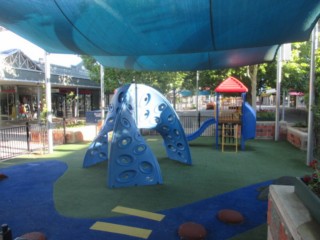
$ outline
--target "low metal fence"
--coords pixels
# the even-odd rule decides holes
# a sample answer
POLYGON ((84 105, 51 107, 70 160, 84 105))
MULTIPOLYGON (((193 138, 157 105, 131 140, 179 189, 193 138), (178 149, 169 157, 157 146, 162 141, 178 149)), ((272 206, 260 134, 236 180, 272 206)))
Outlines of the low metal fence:
POLYGON ((32 124, 26 123, 26 126, 18 126, 8 127, 0 129, 0 161, 12 158, 20 155, 34 152, 38 151, 45 152, 47 148, 47 135, 46 126, 42 124, 32 124))
MULTIPOLYGON (((47 129, 45 124, 27 124, 23 126, 18 126, 8 127, 0 129, 0 161, 12 158, 20 155, 39 151, 37 152, 45 153, 48 149, 48 142, 47 129)), ((209 115, 209 116, 198 114, 199 115, 185 116, 179 116, 180 121, 185 132, 186 135, 191 134, 197 131, 203 122, 213 117, 209 115)), ((64 118, 63 120, 54 122, 51 127, 54 129, 62 128, 64 133, 63 135, 64 139, 61 143, 65 143, 66 133, 66 121, 64 118)), ((215 130, 214 125, 211 125, 200 135, 205 136, 214 136, 215 130)), ((155 135, 159 134, 156 131, 148 129, 142 129, 142 135, 155 135)))

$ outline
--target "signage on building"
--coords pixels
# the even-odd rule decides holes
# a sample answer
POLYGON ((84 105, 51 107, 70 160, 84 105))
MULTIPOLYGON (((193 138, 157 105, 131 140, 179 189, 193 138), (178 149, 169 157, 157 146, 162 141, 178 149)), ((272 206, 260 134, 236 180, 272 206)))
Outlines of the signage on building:
MULTIPOLYGON (((59 92, 62 93, 68 94, 72 92, 76 94, 76 89, 70 89, 62 88, 64 89, 59 89, 59 92)), ((79 94, 92 94, 92 90, 86 89, 80 89, 78 90, 79 94)))
POLYGON ((16 91, 16 90, 15 86, 7 85, 3 85, 2 87, 1 85, 0 92, 3 93, 15 93, 16 91))

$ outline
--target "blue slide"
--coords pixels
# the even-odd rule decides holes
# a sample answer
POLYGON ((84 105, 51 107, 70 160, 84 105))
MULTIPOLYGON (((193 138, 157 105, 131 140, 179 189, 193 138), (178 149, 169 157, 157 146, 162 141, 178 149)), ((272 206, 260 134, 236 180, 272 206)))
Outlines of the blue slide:
POLYGON ((193 133, 189 135, 186 135, 187 141, 191 141, 201 136, 202 133, 211 125, 216 123, 216 122, 215 118, 211 118, 209 119, 208 119, 202 123, 198 130, 193 133))
POLYGON ((245 102, 242 109, 243 109, 242 120, 242 127, 241 131, 242 131, 241 145, 241 149, 244 150, 244 145, 246 140, 255 138, 256 130, 256 114, 252 107, 246 102, 245 102))

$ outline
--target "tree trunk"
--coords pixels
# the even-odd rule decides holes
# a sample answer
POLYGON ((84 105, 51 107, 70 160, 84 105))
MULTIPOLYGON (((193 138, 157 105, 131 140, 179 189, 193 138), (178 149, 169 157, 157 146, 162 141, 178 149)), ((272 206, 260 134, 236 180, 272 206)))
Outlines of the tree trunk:
POLYGON ((256 94, 257 83, 257 79, 258 65, 250 65, 248 68, 248 74, 251 81, 251 87, 252 103, 252 107, 256 112, 256 100, 257 92, 256 94))

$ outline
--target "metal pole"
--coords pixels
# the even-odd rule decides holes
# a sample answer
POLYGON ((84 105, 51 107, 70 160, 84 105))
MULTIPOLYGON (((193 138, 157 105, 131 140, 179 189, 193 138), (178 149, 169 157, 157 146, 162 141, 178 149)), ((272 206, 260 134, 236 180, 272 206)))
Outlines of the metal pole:
POLYGON ((196 71, 196 110, 198 115, 199 110, 199 106, 197 105, 199 105, 198 101, 199 91, 199 71, 196 71))
POLYGON ((45 55, 45 73, 46 91, 46 95, 47 115, 47 122, 48 142, 48 152, 51 153, 53 152, 53 138, 52 119, 52 109, 51 90, 51 84, 50 77, 51 79, 50 66, 50 62, 48 57, 49 55, 50 54, 46 52, 45 55))
POLYGON ((27 145, 27 151, 30 152, 30 132, 29 123, 27 120, 26 125, 26 131, 27 145))
POLYGON ((314 96, 315 94, 314 84, 315 80, 315 56, 317 37, 317 32, 318 24, 316 24, 315 27, 312 32, 311 37, 311 47, 310 66, 310 70, 309 91, 309 95, 308 116, 308 130, 307 151, 307 155, 306 164, 309 165, 313 159, 314 142, 314 138, 313 125, 314 125, 312 108, 314 104, 315 98, 314 96))
POLYGON ((173 91, 173 107, 175 111, 176 109, 176 90, 174 86, 173 91))
POLYGON ((40 117, 41 110, 41 106, 40 101, 41 101, 40 97, 41 99, 40 87, 40 83, 38 83, 37 86, 37 117, 38 123, 41 123, 41 115, 40 117))
POLYGON ((138 89, 137 84, 135 78, 133 78, 133 82, 135 87, 135 115, 136 127, 137 125, 139 129, 139 123, 138 108, 138 89))
POLYGON ((279 118, 280 98, 281 83, 282 71, 282 47, 280 46, 278 50, 277 70, 277 74, 276 93, 276 107, 275 126, 275 141, 278 141, 279 139, 279 128, 280 130, 279 122, 279 118))
POLYGON ((285 103, 286 91, 283 90, 282 103, 282 116, 281 120, 284 121, 285 121, 285 103))
POLYGON ((100 89, 101 93, 100 91, 101 97, 101 121, 103 122, 105 118, 105 97, 104 88, 105 90, 104 81, 104 69, 103 65, 100 64, 100 89))
POLYGON ((76 91, 76 95, 75 110, 75 117, 79 117, 79 89, 77 86, 76 91))

